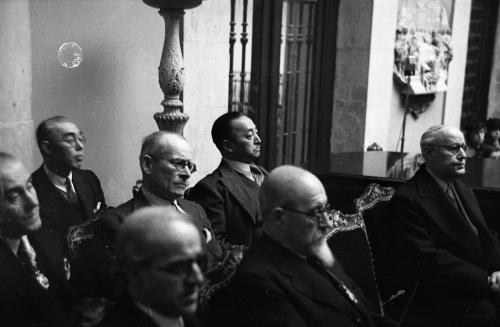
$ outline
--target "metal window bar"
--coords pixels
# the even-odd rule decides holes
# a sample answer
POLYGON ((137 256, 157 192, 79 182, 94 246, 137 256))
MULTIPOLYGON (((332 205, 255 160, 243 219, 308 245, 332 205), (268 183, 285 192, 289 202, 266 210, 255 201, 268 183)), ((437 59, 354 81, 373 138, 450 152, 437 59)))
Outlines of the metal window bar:
POLYGON ((277 162, 283 164, 294 164, 299 165, 305 162, 307 157, 307 146, 309 133, 310 95, 312 56, 315 19, 315 13, 317 1, 305 0, 286 0, 283 7, 283 28, 285 35, 284 53, 282 57, 283 63, 283 73, 281 77, 283 84, 279 86, 284 89, 280 92, 282 108, 278 108, 282 113, 277 116, 282 117, 281 129, 278 129, 278 137, 281 137, 281 148, 277 152, 277 162))
POLYGON ((247 44, 249 40, 249 34, 247 28, 249 24, 248 14, 249 0, 244 0, 238 2, 235 0, 231 0, 230 5, 231 9, 230 20, 229 50, 230 54, 228 99, 228 111, 240 111, 248 114, 251 109, 249 101, 250 87, 250 73, 246 71, 247 61, 247 44), (237 44, 236 19, 236 13, 239 8, 241 4, 242 16, 240 39, 241 52, 235 51, 235 45, 237 44), (234 70, 235 60, 235 54, 241 54, 241 64, 239 72, 234 70))

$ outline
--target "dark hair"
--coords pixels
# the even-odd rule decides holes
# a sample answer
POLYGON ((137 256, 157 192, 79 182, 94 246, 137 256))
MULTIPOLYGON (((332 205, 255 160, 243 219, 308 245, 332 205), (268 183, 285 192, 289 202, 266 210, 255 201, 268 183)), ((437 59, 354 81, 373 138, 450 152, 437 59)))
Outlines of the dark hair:
POLYGON ((239 112, 228 112, 216 119, 213 125, 211 132, 213 142, 222 154, 223 150, 222 144, 223 140, 231 139, 231 132, 232 134, 231 126, 231 122, 241 117, 246 117, 245 113, 239 112))
POLYGON ((500 129, 500 119, 496 118, 491 118, 487 120, 486 127, 488 131, 490 131, 500 129))
POLYGON ((36 138, 39 149, 41 150, 41 143, 44 141, 50 140, 52 133, 53 128, 56 123, 65 122, 71 122, 69 119, 63 116, 54 116, 47 119, 46 119, 39 124, 36 131, 36 138))

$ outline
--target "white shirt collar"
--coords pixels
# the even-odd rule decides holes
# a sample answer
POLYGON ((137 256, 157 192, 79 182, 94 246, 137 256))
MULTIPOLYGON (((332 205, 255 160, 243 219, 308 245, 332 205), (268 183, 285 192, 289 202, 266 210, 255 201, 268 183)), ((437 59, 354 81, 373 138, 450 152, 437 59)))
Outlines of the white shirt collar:
POLYGON ((253 181, 255 181, 250 169, 250 164, 231 160, 224 158, 222 159, 234 170, 238 172, 253 181))
MULTIPOLYGON (((46 174, 53 185, 64 192, 66 192, 66 177, 64 177, 60 176, 53 172, 52 172, 44 163, 43 168, 46 174)), ((72 173, 71 170, 68 176, 70 180, 72 189, 76 192, 72 181, 72 173)))
POLYGON ((149 307, 140 303, 136 302, 137 307, 142 311, 149 317, 160 327, 184 327, 184 322, 182 316, 176 317, 177 318, 167 317, 165 316, 160 314, 149 307))
POLYGON ((171 201, 164 199, 156 195, 148 190, 143 186, 142 188, 142 192, 144 196, 151 206, 167 206, 174 205, 179 212, 185 213, 185 212, 178 204, 177 199, 175 199, 171 201))

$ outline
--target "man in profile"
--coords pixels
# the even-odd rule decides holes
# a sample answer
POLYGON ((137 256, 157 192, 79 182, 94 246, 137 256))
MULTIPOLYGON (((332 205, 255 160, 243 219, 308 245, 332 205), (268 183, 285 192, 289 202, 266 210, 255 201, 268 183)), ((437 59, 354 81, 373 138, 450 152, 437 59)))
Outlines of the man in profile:
POLYGON ((407 281, 418 284, 414 300, 407 318, 423 325, 429 326, 433 323, 440 326, 498 326, 497 314, 495 309, 500 293, 500 248, 496 235, 492 235, 486 224, 475 196, 471 188, 457 179, 465 174, 466 153, 467 149, 463 134, 455 127, 439 125, 429 128, 421 137, 420 146, 425 162, 411 179, 398 189, 391 201, 394 211, 396 234, 401 237, 398 248, 402 249, 404 261, 398 262, 407 281))
POLYGON ((197 326, 196 321, 193 317, 197 309, 198 296, 203 279, 202 271, 206 260, 203 248, 204 238, 189 218, 172 206, 167 207, 152 207, 139 209, 126 218, 117 236, 118 257, 122 268, 126 286, 126 294, 117 301, 116 306, 109 309, 107 314, 99 326, 107 327, 138 326, 197 326))
POLYGON ((0 152, 0 281, 0 325, 21 327, 28 326, 65 326, 70 321, 69 314, 73 305, 77 304, 78 297, 67 282, 68 267, 64 259, 62 245, 58 244, 58 238, 54 237, 53 233, 43 229, 39 214, 39 204, 30 174, 22 163, 8 153, 0 152))
MULTIPOLYGON (((363 298, 356 286, 345 274, 330 249, 325 238, 333 226, 326 193, 319 179, 311 173, 300 168, 292 166, 282 166, 273 170, 264 181, 260 190, 260 198, 263 221, 263 232, 244 257, 228 287, 217 296, 214 304, 215 325, 232 326, 375 326, 372 316, 366 308, 363 298)), ((377 326, 393 326, 393 322, 378 316, 377 326)))
POLYGON ((262 223, 259 211, 258 190, 267 172, 261 167, 257 167, 253 162, 260 157, 261 143, 256 126, 250 118, 239 112, 230 112, 221 116, 215 121, 211 131, 213 141, 222 155, 222 160, 217 169, 197 183, 187 194, 187 198, 198 203, 204 208, 211 223, 216 237, 232 244, 250 246, 255 233, 262 223))
POLYGON ((32 182, 39 196, 41 216, 44 226, 53 230, 58 233, 61 239, 65 244, 68 231, 71 226, 77 225, 94 218, 97 212, 106 206, 102 188, 99 179, 92 171, 80 169, 83 161, 85 144, 85 138, 80 130, 71 120, 61 116, 55 116, 41 122, 38 127, 36 133, 37 142, 44 162, 41 167, 32 174, 32 182))

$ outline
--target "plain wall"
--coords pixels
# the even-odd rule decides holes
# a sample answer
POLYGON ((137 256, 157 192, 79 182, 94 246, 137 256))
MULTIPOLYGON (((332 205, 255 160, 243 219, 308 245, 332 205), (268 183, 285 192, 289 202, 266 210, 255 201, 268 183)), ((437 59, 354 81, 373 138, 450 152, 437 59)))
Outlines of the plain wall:
MULTIPOLYGON (((32 52, 33 117, 36 124, 47 117, 59 114, 71 117, 82 130, 87 138, 84 168, 92 169, 100 178, 107 200, 112 205, 118 205, 131 197, 132 187, 137 179, 141 177, 138 158, 142 138, 158 129, 153 118, 153 113, 164 111, 160 103, 164 97, 158 83, 158 69, 164 38, 164 22, 157 9, 152 8, 137 0, 52 0, 30 1, 32 52), (83 60, 79 67, 71 69, 61 67, 56 58, 57 49, 63 42, 76 42, 83 49, 83 60)), ((184 24, 185 81, 184 94, 185 112, 191 116, 184 133, 195 149, 195 159, 200 169, 193 177, 193 182, 202 177, 215 166, 219 159, 218 154, 207 138, 207 127, 219 115, 227 110, 227 81, 227 61, 227 45, 222 52, 222 44, 228 39, 229 5, 219 1, 204 1, 201 6, 186 12, 184 24)), ((36 150, 39 165, 42 158, 36 150)))
POLYGON ((31 54, 29 8, 29 0, 0 0, 0 121, 0 151, 9 152, 23 161, 28 169, 32 170, 34 166, 33 148, 34 126, 31 111, 31 54))

